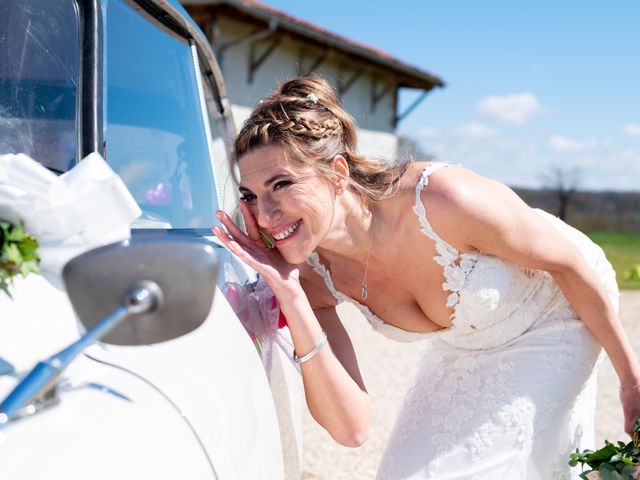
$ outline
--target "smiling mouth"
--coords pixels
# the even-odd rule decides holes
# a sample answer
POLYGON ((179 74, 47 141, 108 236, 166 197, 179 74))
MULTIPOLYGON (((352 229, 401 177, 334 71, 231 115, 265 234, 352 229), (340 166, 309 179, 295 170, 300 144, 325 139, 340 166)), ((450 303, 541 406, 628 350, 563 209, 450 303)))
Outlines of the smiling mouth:
POLYGON ((290 237, 297 229, 303 220, 301 219, 292 224, 289 228, 276 234, 273 234, 272 237, 277 241, 281 241, 286 239, 290 237))

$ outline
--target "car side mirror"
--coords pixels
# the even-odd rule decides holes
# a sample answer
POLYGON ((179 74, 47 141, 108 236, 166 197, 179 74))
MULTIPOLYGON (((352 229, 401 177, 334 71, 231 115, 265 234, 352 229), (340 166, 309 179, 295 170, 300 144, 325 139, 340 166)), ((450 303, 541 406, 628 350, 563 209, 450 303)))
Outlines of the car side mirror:
POLYGON ((63 270, 63 277, 69 298, 77 315, 86 329, 90 330, 102 319, 126 302, 140 301, 129 297, 134 289, 147 287, 150 293, 156 296, 159 303, 156 308, 150 311, 133 312, 128 320, 119 324, 100 340, 106 343, 117 345, 138 345, 158 343, 182 336, 198 328, 205 320, 211 308, 215 290, 218 265, 217 257, 212 246, 199 240, 170 238, 166 236, 149 237, 145 236, 95 249, 78 256, 67 263, 63 270))
POLYGON ((55 387, 58 376, 84 349, 99 340, 118 345, 141 345, 167 341, 189 333, 204 323, 211 309, 215 291, 218 261, 212 246, 200 241, 162 237, 147 237, 108 245, 87 252, 71 260, 63 269, 63 278, 73 307, 87 331, 82 337, 51 357, 38 363, 0 404, 0 429, 29 411, 28 406, 55 387))

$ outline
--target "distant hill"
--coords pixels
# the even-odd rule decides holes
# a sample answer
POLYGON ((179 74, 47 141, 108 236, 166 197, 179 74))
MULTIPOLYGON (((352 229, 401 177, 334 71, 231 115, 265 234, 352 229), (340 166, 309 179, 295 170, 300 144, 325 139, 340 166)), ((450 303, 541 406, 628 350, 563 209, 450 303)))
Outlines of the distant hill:
MULTIPOLYGON (((569 205, 566 222, 584 231, 626 232, 640 234, 640 192, 577 192, 569 205)), ((557 216, 559 205, 556 193, 551 190, 537 190, 512 187, 515 192, 530 206, 543 209, 557 216)))

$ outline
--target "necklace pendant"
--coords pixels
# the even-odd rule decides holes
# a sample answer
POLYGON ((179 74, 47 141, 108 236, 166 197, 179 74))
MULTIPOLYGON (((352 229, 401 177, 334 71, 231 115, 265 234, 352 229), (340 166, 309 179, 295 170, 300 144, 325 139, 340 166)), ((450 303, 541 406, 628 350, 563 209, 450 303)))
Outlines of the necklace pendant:
POLYGON ((361 296, 362 300, 366 300, 367 298, 368 293, 367 290, 367 284, 364 280, 362 283, 361 281, 361 296))

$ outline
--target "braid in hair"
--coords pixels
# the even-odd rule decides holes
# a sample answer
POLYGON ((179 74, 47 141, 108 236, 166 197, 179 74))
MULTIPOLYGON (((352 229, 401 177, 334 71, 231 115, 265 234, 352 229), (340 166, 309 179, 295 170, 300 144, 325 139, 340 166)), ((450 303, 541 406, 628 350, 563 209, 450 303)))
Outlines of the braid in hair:
POLYGON ((298 77, 282 84, 276 91, 259 102, 243 126, 235 142, 234 163, 251 150, 263 146, 275 144, 287 149, 294 159, 312 165, 329 178, 335 177, 336 173, 331 166, 334 157, 339 154, 344 156, 349 166, 349 186, 363 197, 376 201, 393 195, 395 185, 406 169, 406 164, 390 166, 385 162, 357 154, 356 146, 357 140, 355 123, 350 115, 342 108, 332 87, 322 78, 314 75, 298 77))

